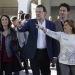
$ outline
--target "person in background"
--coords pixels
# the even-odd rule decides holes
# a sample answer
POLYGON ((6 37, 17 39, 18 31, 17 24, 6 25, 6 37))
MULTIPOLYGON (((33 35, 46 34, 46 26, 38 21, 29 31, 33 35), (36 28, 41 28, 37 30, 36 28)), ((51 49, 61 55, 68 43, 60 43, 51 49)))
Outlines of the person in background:
MULTIPOLYGON (((30 14, 26 14, 24 17, 25 20, 24 25, 26 23, 31 19, 30 14)), ((28 65, 28 69, 31 69, 31 67, 29 63, 30 63, 30 62, 29 58, 27 61, 28 65)), ((27 42, 29 33, 27 32, 29 31, 25 32, 27 34, 26 39, 27 37, 25 45, 27 42)))
POLYGON ((30 14, 26 14, 24 17, 26 22, 27 21, 30 19, 31 19, 31 18, 30 14))
POLYGON ((46 12, 46 8, 42 5, 38 5, 36 8, 36 19, 31 19, 21 27, 22 26, 18 25, 18 31, 20 32, 24 32, 28 31, 29 33, 28 40, 26 44, 26 47, 25 54, 26 52, 25 57, 28 57, 26 58, 30 59, 30 63, 33 74, 34 75, 40 75, 40 73, 43 75, 50 75, 50 61, 52 61, 52 63, 55 63, 57 59, 57 41, 53 39, 48 36, 45 35, 41 30, 37 29, 35 24, 39 24, 43 26, 48 28, 49 29, 53 30, 54 32, 56 29, 55 24, 52 22, 46 19, 45 20, 46 12))
POLYGON ((52 21, 53 21, 52 16, 49 16, 49 20, 52 21))
POLYGON ((18 12, 18 19, 21 20, 21 15, 25 13, 21 10, 18 12))
POLYGON ((58 14, 57 19, 60 19, 60 16, 58 14))
POLYGON ((22 25, 25 21, 24 16, 26 15, 24 14, 21 15, 21 21, 20 19, 21 23, 22 25))
POLYGON ((61 75, 75 75, 75 41, 74 43, 75 37, 75 22, 72 20, 65 20, 64 23, 63 29, 64 27, 64 32, 60 32, 59 30, 59 32, 55 32, 40 25, 36 24, 36 28, 41 29, 44 33, 50 37, 55 39, 59 41, 60 45, 60 49, 59 56, 58 55, 59 59, 58 57, 60 70, 61 75))
MULTIPOLYGON (((59 5, 59 16, 60 18, 54 21, 56 25, 56 30, 59 31, 63 31, 64 21, 68 19, 68 16, 70 12, 70 6, 68 5, 69 4, 63 3, 59 5)), ((60 72, 58 59, 57 61, 56 67, 57 73, 57 75, 61 75, 60 72)), ((58 41, 58 56, 60 51, 60 45, 58 41)))
MULTIPOLYGON (((25 45, 27 33, 22 32, 18 32, 17 29, 17 25, 19 22, 19 21, 16 16, 12 16, 11 19, 11 21, 12 25, 10 26, 15 26, 12 28, 14 28, 17 34, 18 42, 19 42, 19 46, 20 56, 22 60, 24 63, 24 67, 26 75, 28 75, 28 65, 26 61, 28 60, 24 58, 26 57, 24 55, 25 45)), ((19 72, 15 72, 14 75, 19 75, 19 72)))
POLYGON ((15 31, 11 28, 11 23, 10 19, 8 15, 1 15, 0 20, 0 75, 3 75, 3 71, 5 71, 5 75, 12 75, 12 72, 15 71, 15 72, 18 71, 22 70, 21 66, 20 65, 21 62, 18 62, 21 60, 18 61, 19 56, 18 51, 17 44, 18 44, 17 40, 17 36, 15 31), (16 54, 15 52, 16 50, 16 54))

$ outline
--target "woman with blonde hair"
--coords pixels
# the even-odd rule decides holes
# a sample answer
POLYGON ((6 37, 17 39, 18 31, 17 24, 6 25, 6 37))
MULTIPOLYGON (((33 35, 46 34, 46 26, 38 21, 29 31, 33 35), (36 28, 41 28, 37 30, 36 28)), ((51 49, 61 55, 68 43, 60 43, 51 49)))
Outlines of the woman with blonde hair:
POLYGON ((74 75, 75 75, 75 41, 74 43, 75 37, 75 22, 72 20, 66 20, 64 23, 64 32, 55 32, 41 26, 37 24, 36 23, 36 28, 41 29, 44 33, 52 38, 53 38, 59 41, 60 43, 60 52, 58 57, 59 63, 60 65, 58 66, 60 66, 61 74, 62 75, 71 75, 69 74, 74 75))

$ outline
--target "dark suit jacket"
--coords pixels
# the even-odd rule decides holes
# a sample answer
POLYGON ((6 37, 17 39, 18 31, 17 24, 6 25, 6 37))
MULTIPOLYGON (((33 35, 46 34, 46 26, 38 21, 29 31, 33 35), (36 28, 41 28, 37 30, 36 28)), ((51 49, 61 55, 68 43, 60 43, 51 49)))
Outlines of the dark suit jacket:
MULTIPOLYGON (((63 33, 62 23, 61 25, 61 21, 62 20, 59 19, 55 20, 56 27, 56 31, 62 31, 63 33)), ((60 44, 59 41, 57 47, 58 45, 58 54, 59 56, 60 48, 60 44)))
MULTIPOLYGON (((29 31, 28 41, 27 41, 25 53, 25 57, 30 59, 34 58, 35 54, 36 54, 37 44, 38 28, 37 30, 35 23, 36 25, 37 23, 37 19, 33 19, 29 20, 26 24, 25 22, 25 25, 20 29, 17 30, 21 32, 29 31)), ((50 60, 53 58, 51 57, 57 57, 57 41, 53 39, 46 35, 46 39, 47 49, 50 60)), ((55 24, 53 22, 46 20, 46 28, 50 29, 54 31, 56 30, 55 24)))
POLYGON ((61 25, 61 20, 59 19, 58 18, 55 22, 56 26, 56 30, 59 31, 63 31, 62 24, 61 25))

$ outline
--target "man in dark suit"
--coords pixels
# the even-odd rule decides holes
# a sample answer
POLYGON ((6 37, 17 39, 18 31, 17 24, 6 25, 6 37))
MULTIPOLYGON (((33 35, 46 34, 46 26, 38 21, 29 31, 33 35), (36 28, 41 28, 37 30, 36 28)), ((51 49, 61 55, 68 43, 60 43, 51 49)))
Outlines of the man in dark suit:
POLYGON ((19 27, 18 30, 18 31, 23 32, 24 32, 28 31, 29 33, 28 40, 26 45, 25 56, 24 54, 25 57, 30 59, 30 62, 33 73, 33 75, 40 75, 40 70, 41 72, 41 74, 44 75, 50 75, 50 62, 51 60, 54 64, 56 62, 57 54, 57 41, 44 34, 42 30, 37 29, 35 24, 39 24, 45 27, 54 31, 56 30, 55 24, 52 22, 46 19, 45 18, 46 12, 46 8, 42 5, 38 5, 36 8, 36 19, 32 19, 30 20, 26 23, 25 24, 23 27, 19 27))
MULTIPOLYGON (((64 3, 62 3, 61 5, 60 3, 59 9, 59 13, 60 19, 57 19, 55 22, 56 26, 56 30, 59 31, 63 31, 64 22, 68 17, 68 15, 70 11, 70 6, 68 4, 64 3)), ((61 75, 60 68, 59 67, 59 63, 57 59, 56 70, 57 68, 57 75, 61 75)), ((58 41, 58 55, 60 51, 60 45, 58 41)))

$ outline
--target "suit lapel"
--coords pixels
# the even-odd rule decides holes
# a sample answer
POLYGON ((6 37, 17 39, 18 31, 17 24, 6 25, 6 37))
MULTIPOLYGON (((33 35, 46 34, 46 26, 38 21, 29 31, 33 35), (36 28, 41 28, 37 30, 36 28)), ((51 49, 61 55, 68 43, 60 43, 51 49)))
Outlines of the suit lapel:
MULTIPOLYGON (((39 29, 35 28, 36 36, 38 36, 38 30, 39 29)), ((38 24, 38 22, 36 18, 35 20, 35 24, 38 24)))
POLYGON ((46 24, 46 28, 48 28, 48 21, 45 19, 46 24))
MULTIPOLYGON (((46 26, 47 30, 49 28, 48 24, 49 25, 47 20, 45 19, 46 26)), ((47 35, 45 37, 47 38, 47 35)), ((46 43, 47 41, 47 40, 46 38, 46 43)))
MULTIPOLYGON (((48 22, 45 18, 46 28, 48 28, 48 22)), ((36 27, 35 30, 35 31, 38 38, 38 29, 36 27)), ((36 18, 35 20, 35 24, 38 24, 38 22, 36 18)))

